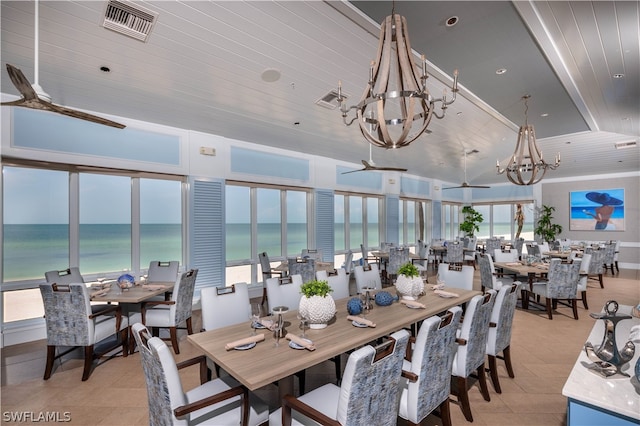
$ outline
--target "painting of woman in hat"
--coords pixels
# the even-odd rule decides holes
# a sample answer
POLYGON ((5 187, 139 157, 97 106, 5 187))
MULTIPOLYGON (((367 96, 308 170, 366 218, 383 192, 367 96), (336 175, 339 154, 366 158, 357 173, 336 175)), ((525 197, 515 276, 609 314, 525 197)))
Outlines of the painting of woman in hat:
POLYGON ((599 231, 606 230, 624 230, 624 189, 615 189, 617 190, 599 191, 580 191, 571 193, 571 230, 595 230, 599 231))

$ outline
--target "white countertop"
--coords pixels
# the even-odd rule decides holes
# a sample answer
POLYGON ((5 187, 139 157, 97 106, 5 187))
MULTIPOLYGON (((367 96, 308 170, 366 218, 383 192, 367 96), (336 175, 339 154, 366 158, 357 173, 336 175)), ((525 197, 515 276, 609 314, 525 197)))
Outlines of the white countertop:
MULTIPOLYGON (((640 344, 636 342, 635 354, 632 360, 621 369, 632 377, 620 378, 605 378, 589 370, 584 366, 592 363, 588 358, 584 350, 581 351, 573 368, 563 388, 562 394, 567 397, 635 419, 640 420, 640 385, 634 377, 634 370, 635 364, 640 355, 640 344)), ((619 349, 628 341, 631 327, 640 324, 640 319, 635 317, 631 319, 619 321, 616 328, 616 343, 619 349)), ((595 320, 596 322, 588 339, 595 347, 600 345, 604 336, 604 320, 595 320)), ((619 305, 618 314, 631 314, 631 306, 619 305)))

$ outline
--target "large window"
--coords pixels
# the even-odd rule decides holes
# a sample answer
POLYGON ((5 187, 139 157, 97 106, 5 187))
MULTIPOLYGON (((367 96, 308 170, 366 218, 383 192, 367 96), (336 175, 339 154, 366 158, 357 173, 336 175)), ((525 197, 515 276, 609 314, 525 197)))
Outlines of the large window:
POLYGON ((399 239, 400 244, 409 245, 415 245, 418 240, 428 241, 428 237, 430 236, 428 222, 428 211, 430 208, 430 202, 410 199, 401 199, 399 209, 399 239))
POLYGON ((354 252, 354 259, 360 258, 360 245, 363 244, 367 247, 379 247, 380 241, 380 208, 381 198, 356 194, 340 193, 336 193, 334 197, 335 245, 335 261, 336 265, 340 265, 348 248, 354 252))
MULTIPOLYGON (((480 225, 480 230, 477 234, 478 237, 483 239, 492 236, 504 237, 507 240, 513 240, 518 230, 518 224, 515 219, 516 215, 517 203, 496 203, 494 204, 474 204, 472 207, 483 215, 483 221, 480 225)), ((534 206, 532 202, 523 202, 521 204, 524 215, 524 221, 522 230, 520 236, 526 240, 533 240, 534 216, 533 210, 534 206)))
POLYGON ((262 273, 258 260, 258 253, 266 252, 272 263, 302 254, 302 249, 308 248, 309 235, 308 222, 308 203, 309 191, 286 188, 235 183, 228 183, 225 190, 226 242, 226 286, 238 282, 262 282, 262 273))
POLYGON ((443 209, 443 214, 442 218, 443 224, 443 233, 442 238, 449 240, 453 240, 460 235, 459 225, 461 205, 448 203, 443 203, 442 207, 443 209))

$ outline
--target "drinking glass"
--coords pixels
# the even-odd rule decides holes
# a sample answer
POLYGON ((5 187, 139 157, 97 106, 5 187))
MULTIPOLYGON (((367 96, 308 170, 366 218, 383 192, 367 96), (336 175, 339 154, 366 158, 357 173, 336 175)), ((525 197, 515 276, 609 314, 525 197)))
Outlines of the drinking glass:
POLYGON ((302 331, 301 337, 305 339, 307 338, 306 334, 306 330, 309 324, 309 319, 300 314, 296 315, 300 321, 300 323, 299 327, 302 331))
POLYGON ((280 341, 283 326, 283 322, 279 319, 281 318, 275 318, 273 322, 273 327, 274 337, 275 341, 273 346, 275 347, 279 347, 280 345, 279 341, 280 341))
POLYGON ((262 312, 261 304, 259 303, 252 303, 251 306, 251 314, 250 319, 251 321, 252 335, 256 335, 256 326, 259 324, 262 312))

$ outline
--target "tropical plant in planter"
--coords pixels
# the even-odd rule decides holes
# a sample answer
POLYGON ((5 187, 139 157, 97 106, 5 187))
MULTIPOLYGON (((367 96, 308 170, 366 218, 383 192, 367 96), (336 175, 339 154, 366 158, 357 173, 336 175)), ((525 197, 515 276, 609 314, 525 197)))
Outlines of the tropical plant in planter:
POLYGON ((302 284, 300 291, 302 295, 299 305, 299 314, 303 317, 309 319, 309 327, 313 329, 318 329, 325 328, 327 324, 334 316, 336 312, 336 307, 334 299, 330 294, 333 290, 329 285, 327 281, 321 280, 312 280, 302 284))
POLYGON ((395 284, 397 291, 401 294, 404 299, 415 300, 424 292, 424 286, 422 278, 420 277, 420 273, 416 266, 413 263, 409 262, 400 266, 395 284))
POLYGON ((553 217, 552 215, 555 210, 553 206, 542 205, 536 227, 533 232, 543 238, 543 240, 550 243, 556 240, 556 236, 562 233, 563 229, 561 225, 552 223, 553 217))
POLYGON ((466 236, 473 236, 476 231, 479 231, 479 224, 483 222, 483 215, 471 206, 465 206, 461 209, 464 216, 464 221, 459 225, 459 229, 464 232, 466 236))

